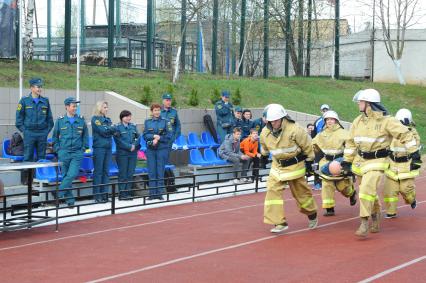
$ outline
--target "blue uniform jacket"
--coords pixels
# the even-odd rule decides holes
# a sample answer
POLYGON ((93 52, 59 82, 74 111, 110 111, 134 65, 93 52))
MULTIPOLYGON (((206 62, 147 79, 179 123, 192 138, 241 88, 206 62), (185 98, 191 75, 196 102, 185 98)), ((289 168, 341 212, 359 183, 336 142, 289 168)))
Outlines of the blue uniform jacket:
POLYGON ((254 124, 253 121, 244 119, 242 121, 242 125, 241 127, 242 131, 242 135, 241 139, 242 139, 250 135, 250 129, 254 128, 254 124))
POLYGON ((230 103, 226 104, 221 100, 215 103, 215 110, 217 118, 217 126, 219 126, 223 128, 227 128, 235 126, 234 125, 234 116, 233 105, 230 103))
POLYGON ((91 120, 92 131, 93 139, 93 148, 111 148, 112 146, 112 137, 117 131, 116 127, 112 125, 110 118, 103 116, 93 116, 91 120))
POLYGON ((260 134, 262 130, 265 126, 265 124, 263 122, 262 118, 259 118, 253 121, 253 129, 254 127, 257 131, 259 135, 260 135, 260 134))
POLYGON ((149 149, 158 149, 169 148, 169 144, 171 140, 173 134, 172 127, 169 121, 160 117, 161 118, 152 118, 145 120, 144 127, 143 137, 145 140, 149 149), (156 146, 151 145, 154 138, 154 135, 159 135, 160 139, 156 146))
POLYGON ((240 127, 238 128, 242 128, 243 124, 243 120, 241 119, 234 118, 233 128, 240 127))
POLYGON ((122 123, 118 123, 120 124, 115 125, 116 128, 119 133, 119 135, 115 136, 114 137, 117 147, 117 155, 122 154, 127 154, 132 153, 137 154, 137 151, 140 147, 140 135, 135 124, 131 123, 128 124, 127 127, 122 123), (132 145, 134 145, 136 150, 132 151, 131 152, 132 145))
POLYGON ((54 150, 57 152, 61 150, 65 150, 69 152, 83 152, 89 148, 88 129, 85 120, 82 116, 74 115, 74 121, 71 125, 71 122, 67 116, 64 116, 57 119, 52 136, 54 145, 54 150))
POLYGON ((171 141, 173 141, 178 137, 181 135, 181 125, 180 120, 178 116, 177 110, 173 108, 165 109, 167 108, 162 107, 161 112, 161 117, 169 121, 172 127, 172 136, 171 141))
POLYGON ((25 130, 29 130, 46 131, 46 135, 50 132, 54 125, 54 123, 50 105, 48 98, 40 96, 38 103, 35 103, 30 93, 29 95, 22 98, 19 102, 16 112, 16 126, 22 133, 25 130))

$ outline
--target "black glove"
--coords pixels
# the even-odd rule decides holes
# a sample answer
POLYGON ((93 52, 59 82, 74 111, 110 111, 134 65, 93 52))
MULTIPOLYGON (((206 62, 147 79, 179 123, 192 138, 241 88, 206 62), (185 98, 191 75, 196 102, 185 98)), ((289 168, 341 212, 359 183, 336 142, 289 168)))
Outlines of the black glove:
POLYGON ((266 166, 269 162, 269 157, 267 156, 262 155, 260 158, 259 165, 260 168, 262 169, 266 169, 266 166))
POLYGON ((312 168, 313 161, 309 161, 305 160, 306 175, 309 176, 313 175, 314 174, 313 167, 312 168))
POLYGON ((416 170, 420 168, 422 163, 421 157, 419 153, 419 151, 415 151, 417 152, 412 153, 410 157, 411 157, 410 170, 416 170))
POLYGON ((342 168, 342 175, 345 176, 350 176, 352 175, 351 166, 352 168, 352 163, 346 161, 342 161, 340 164, 342 168))

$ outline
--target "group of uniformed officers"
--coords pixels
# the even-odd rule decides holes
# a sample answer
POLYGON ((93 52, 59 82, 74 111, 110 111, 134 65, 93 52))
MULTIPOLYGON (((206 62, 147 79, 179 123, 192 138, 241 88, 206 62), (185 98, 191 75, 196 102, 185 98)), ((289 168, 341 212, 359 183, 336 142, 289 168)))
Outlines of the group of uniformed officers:
MULTIPOLYGON (((95 201, 101 203, 108 202, 109 171, 112 160, 112 137, 116 144, 116 159, 118 167, 119 195, 119 200, 132 200, 131 182, 136 167, 137 153, 141 146, 141 137, 146 141, 147 146, 146 150, 150 192, 149 199, 163 199, 164 189, 164 169, 167 162, 173 141, 180 135, 180 121, 176 110, 171 107, 172 95, 167 93, 162 96, 164 105, 152 104, 151 109, 152 118, 146 119, 143 135, 139 134, 135 124, 131 123, 132 113, 127 110, 121 111, 119 124, 113 125, 107 114, 108 110, 108 104, 105 100, 97 102, 91 122, 93 141, 92 145, 94 169, 93 173, 94 197, 95 201)), ((72 182, 79 174, 81 164, 85 153, 90 153, 89 136, 88 129, 84 117, 77 114, 78 105, 79 101, 72 97, 65 98, 65 115, 58 118, 54 124, 50 104, 47 97, 41 96, 43 84, 42 78, 34 78, 29 81, 31 92, 20 100, 16 112, 16 126, 23 135, 24 143, 24 161, 34 161, 45 159, 48 134, 54 128, 52 137, 53 147, 61 164, 61 172, 62 180, 59 186, 59 198, 64 199, 68 206, 73 207, 75 200, 72 190, 72 182)))

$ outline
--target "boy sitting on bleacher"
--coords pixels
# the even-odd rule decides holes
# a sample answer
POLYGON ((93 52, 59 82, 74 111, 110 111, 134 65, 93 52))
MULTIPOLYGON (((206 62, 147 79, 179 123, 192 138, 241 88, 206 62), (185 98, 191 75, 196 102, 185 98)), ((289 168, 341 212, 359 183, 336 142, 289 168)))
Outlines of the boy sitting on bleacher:
MULTIPOLYGON (((244 154, 240 150, 241 128, 237 127, 233 129, 233 133, 226 135, 223 142, 219 148, 218 153, 221 158, 230 162, 233 163, 233 171, 237 171, 241 170, 241 161, 244 167, 247 166, 244 164, 249 162, 250 157, 244 154)), ((234 183, 237 184, 248 181, 246 178, 238 179, 238 173, 236 173, 236 179, 234 179, 234 183)), ((244 177, 244 175, 241 176, 244 177)))
POLYGON ((251 163, 253 163, 253 180, 257 175, 258 177, 259 169, 258 171, 259 166, 259 162, 261 155, 258 151, 258 133, 256 129, 252 128, 251 130, 250 128, 250 135, 241 142, 240 146, 242 153, 249 157, 248 162, 243 162, 243 169, 242 176, 245 177, 247 176, 247 172, 249 167, 250 167, 251 163))

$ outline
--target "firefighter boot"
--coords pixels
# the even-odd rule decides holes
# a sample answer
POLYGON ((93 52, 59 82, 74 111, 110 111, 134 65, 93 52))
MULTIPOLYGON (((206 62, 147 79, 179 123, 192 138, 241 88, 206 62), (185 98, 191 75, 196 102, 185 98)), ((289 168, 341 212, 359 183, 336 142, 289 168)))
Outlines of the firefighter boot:
POLYGON ((350 196, 350 205, 353 206, 357 203, 357 192, 354 190, 353 194, 350 196))
POLYGON ((371 227, 370 228, 370 232, 372 233, 376 233, 380 232, 380 227, 381 213, 379 212, 376 213, 371 215, 372 221, 371 227))
POLYGON ((355 233, 356 236, 362 237, 366 237, 368 233, 368 217, 361 217, 361 223, 358 229, 355 233))

